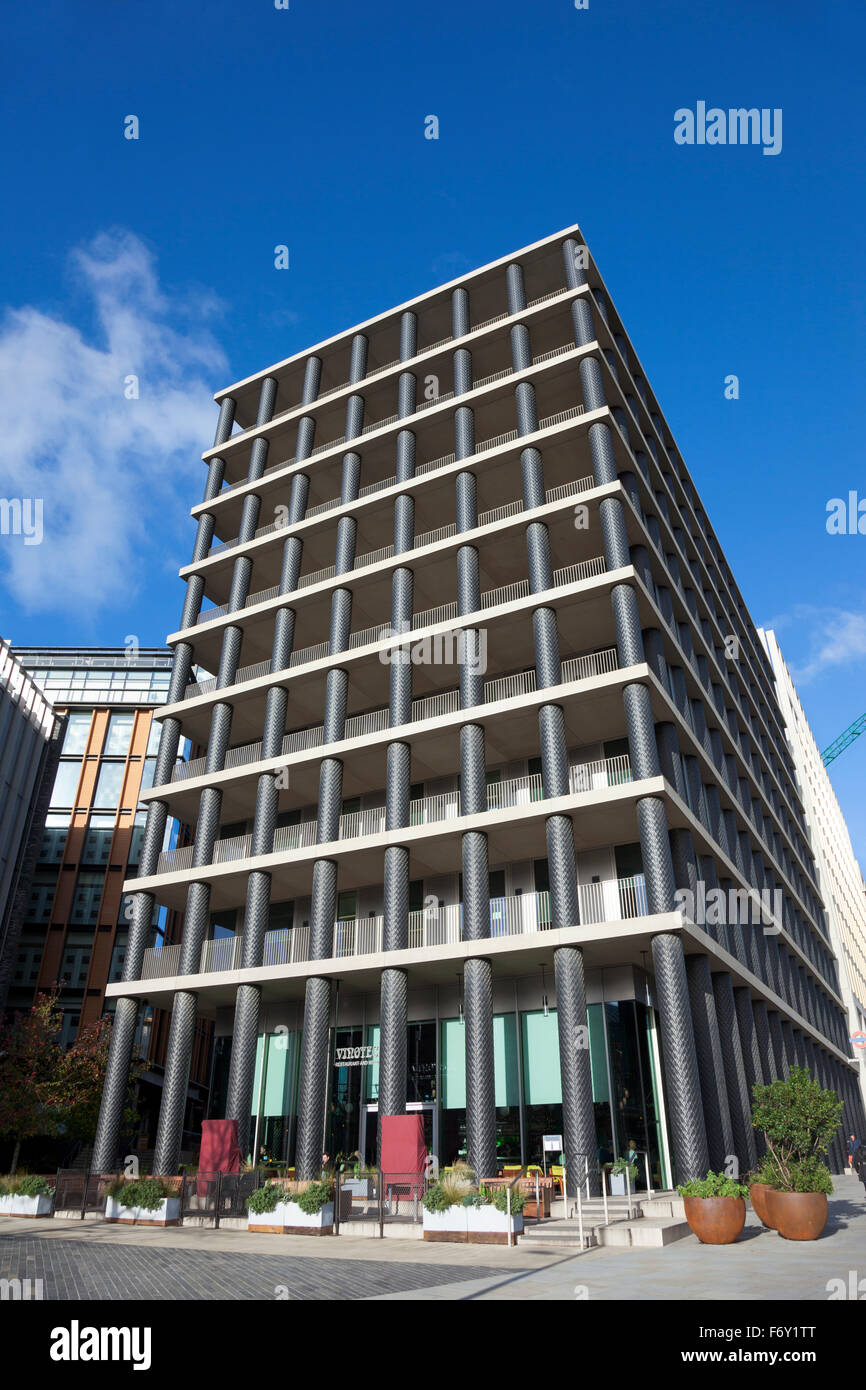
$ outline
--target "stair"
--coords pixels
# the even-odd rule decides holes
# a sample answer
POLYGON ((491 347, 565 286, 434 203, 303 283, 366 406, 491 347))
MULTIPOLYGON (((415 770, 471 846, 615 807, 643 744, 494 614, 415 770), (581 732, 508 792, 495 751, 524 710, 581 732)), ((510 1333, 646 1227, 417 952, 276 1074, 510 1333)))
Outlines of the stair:
MULTIPOLYGON (((600 1246, 616 1248, 662 1248, 690 1234, 682 1200, 674 1191, 651 1197, 633 1195, 630 1207, 626 1198, 618 1197, 608 1199, 608 1218, 606 1223, 602 1199, 592 1199, 583 1203, 583 1225, 584 1247, 600 1246)), ((579 1221, 575 1215, 564 1218, 552 1218, 539 1223, 526 1221, 520 1244, 542 1253, 568 1253, 581 1248, 579 1221)))

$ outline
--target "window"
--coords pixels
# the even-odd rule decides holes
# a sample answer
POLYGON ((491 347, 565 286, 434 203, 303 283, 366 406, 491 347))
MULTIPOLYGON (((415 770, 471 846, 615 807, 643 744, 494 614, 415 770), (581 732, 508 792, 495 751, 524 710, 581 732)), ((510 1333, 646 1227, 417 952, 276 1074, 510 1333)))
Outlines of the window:
POLYGON ((64 755, 84 754, 87 749, 87 744, 91 721, 91 716, 88 712, 69 715, 62 751, 64 755))
POLYGON ((72 761, 61 761, 58 767, 51 799, 51 807, 70 807, 74 806, 81 766, 78 760, 72 761))
POLYGON ((97 806, 114 808, 118 805, 122 788, 125 764, 121 762, 112 763, 104 761, 100 768, 96 791, 95 802, 97 806))
POLYGON ((129 750, 135 716, 131 714, 113 714, 110 719, 108 733, 103 751, 104 755, 126 756, 129 750))
POLYGON ((104 878, 102 872, 80 871, 77 880, 71 916, 71 921, 76 924, 93 925, 97 923, 104 878))
POLYGON ((101 815, 93 814, 90 819, 82 850, 82 862, 87 864, 108 865, 115 820, 114 815, 101 815))
POLYGON ((146 755, 155 757, 158 751, 162 730, 162 724, 152 719, 149 731, 146 755))

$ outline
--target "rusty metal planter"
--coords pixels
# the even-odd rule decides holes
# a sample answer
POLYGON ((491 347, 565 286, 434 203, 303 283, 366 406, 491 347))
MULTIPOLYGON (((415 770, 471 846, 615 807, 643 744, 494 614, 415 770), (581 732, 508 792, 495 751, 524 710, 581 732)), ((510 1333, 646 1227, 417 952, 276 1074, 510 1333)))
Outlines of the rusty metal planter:
POLYGON ((823 1232, 828 1216, 827 1196, 823 1193, 802 1193, 782 1192, 771 1189, 767 1196, 768 1213, 772 1224, 781 1236, 790 1240, 816 1240, 823 1232))
POLYGON ((745 1224, 746 1208, 744 1199, 736 1197, 705 1197, 684 1196, 685 1215, 691 1229, 703 1244, 730 1244, 737 1240, 745 1224))

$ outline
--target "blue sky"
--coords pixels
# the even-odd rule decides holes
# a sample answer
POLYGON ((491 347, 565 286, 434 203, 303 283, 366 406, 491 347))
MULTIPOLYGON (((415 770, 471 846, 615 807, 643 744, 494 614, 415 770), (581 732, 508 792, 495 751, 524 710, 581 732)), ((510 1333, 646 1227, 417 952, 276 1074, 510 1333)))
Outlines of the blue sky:
MULTIPOLYGON (((194 528, 184 511, 202 495, 201 450, 212 442, 214 389, 478 265, 579 220, 758 623, 775 625, 821 746, 866 709, 866 536, 828 536, 826 502, 866 486, 861 460, 863 332, 862 7, 830 0, 735 0, 724 7, 701 0, 595 0, 582 12, 569 0, 441 0, 434 6, 292 0, 282 12, 270 0, 74 5, 49 2, 6 11, 1 125, 7 201, 0 272, 0 382, 6 426, 0 459, 0 496, 43 496, 45 539, 38 547, 0 536, 0 633, 15 642, 119 644, 129 633, 154 644, 176 626, 182 595, 175 571, 190 555, 194 528), (673 112, 698 102, 783 109, 783 149, 771 158, 755 147, 677 146, 673 112), (139 375, 140 400, 123 400, 123 377, 139 375), (288 244, 292 268, 275 271, 273 247, 288 244), (122 138, 126 115, 139 116, 140 140, 122 138), (423 139, 426 115, 440 117, 440 140, 423 139), (739 376, 740 400, 724 399, 727 374, 739 376)), ((865 737, 832 771, 861 858, 866 864, 865 737)))

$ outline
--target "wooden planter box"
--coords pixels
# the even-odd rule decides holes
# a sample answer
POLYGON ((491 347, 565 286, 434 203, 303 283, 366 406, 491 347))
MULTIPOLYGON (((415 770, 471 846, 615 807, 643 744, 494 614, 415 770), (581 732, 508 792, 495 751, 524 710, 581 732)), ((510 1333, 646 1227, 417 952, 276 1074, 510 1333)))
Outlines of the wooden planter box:
POLYGON ((313 1235, 332 1235, 334 1223, 334 1201, 326 1203, 317 1213, 305 1213, 296 1202, 280 1202, 272 1212, 255 1213, 248 1210, 248 1231, 259 1233, 313 1235))
MULTIPOLYGON (((480 1244, 508 1244, 508 1215, 492 1206, 473 1207, 453 1206, 445 1211, 433 1212, 423 1211, 423 1240, 428 1241, 480 1244)), ((514 1242, 523 1230, 523 1214, 511 1216, 514 1242)))
POLYGON ((156 1226, 175 1226, 180 1224, 180 1199, 173 1197, 163 1199, 158 1207, 152 1210, 143 1208, 124 1206, 117 1198, 107 1197, 106 1202, 105 1220, 110 1223, 156 1226))
POLYGON ((0 1215, 35 1218, 51 1216, 52 1195, 27 1196, 16 1195, 0 1195, 0 1215))

